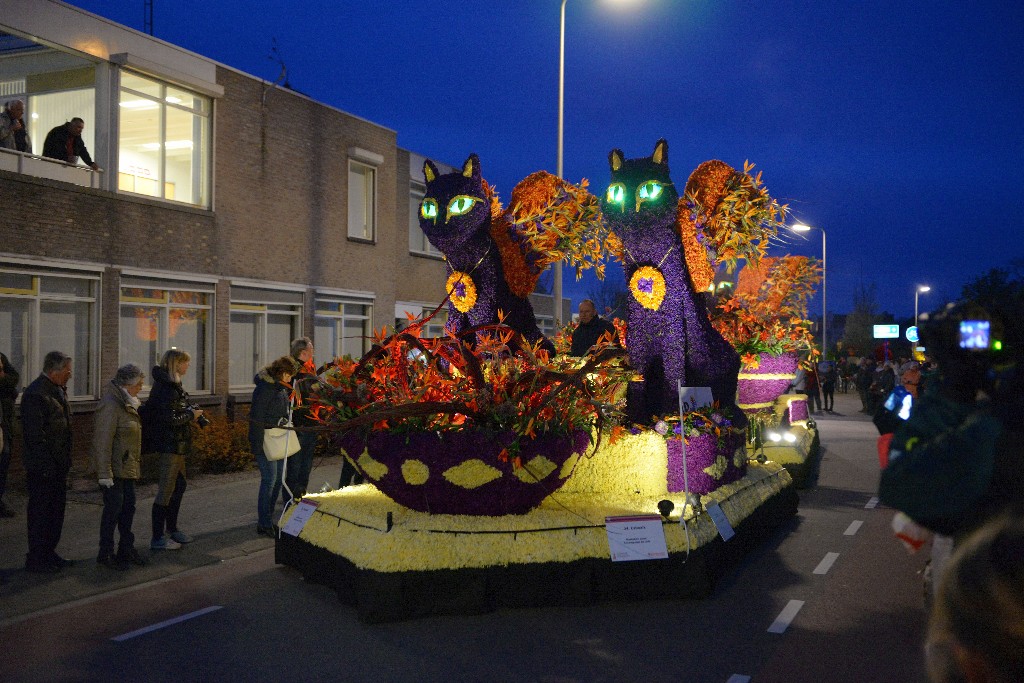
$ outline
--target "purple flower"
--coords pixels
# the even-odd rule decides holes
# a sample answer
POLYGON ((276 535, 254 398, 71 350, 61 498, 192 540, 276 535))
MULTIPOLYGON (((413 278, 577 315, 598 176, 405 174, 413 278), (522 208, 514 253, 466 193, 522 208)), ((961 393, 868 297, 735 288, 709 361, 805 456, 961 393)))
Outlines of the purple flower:
POLYGON ((632 435, 636 435, 641 433, 641 429, 635 426, 631 426, 629 431, 632 435))
POLYGON ((682 434, 682 424, 678 424, 674 427, 673 432, 678 435, 682 434))
POLYGON ((653 278, 639 278, 637 281, 637 289, 640 291, 648 294, 653 292, 653 278))
POLYGON ((464 298, 466 295, 466 288, 464 283, 460 281, 455 284, 455 293, 458 298, 464 298))

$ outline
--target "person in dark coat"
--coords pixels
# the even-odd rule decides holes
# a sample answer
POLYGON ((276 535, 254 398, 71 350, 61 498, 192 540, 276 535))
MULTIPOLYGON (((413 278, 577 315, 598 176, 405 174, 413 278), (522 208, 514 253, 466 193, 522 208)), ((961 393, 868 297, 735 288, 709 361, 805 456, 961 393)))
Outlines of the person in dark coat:
POLYGON ((81 137, 84 126, 83 119, 76 117, 67 122, 50 130, 45 139, 42 156, 59 160, 72 165, 77 164, 79 158, 94 171, 99 171, 100 167, 92 159, 81 137))
POLYGON ((5 354, 0 353, 0 413, 0 429, 2 429, 2 443, 0 443, 0 518, 10 518, 16 515, 15 511, 3 501, 11 459, 14 431, 15 401, 19 392, 20 375, 5 354))
POLYGON ((584 356, 597 342, 606 333, 611 333, 614 342, 615 336, 615 328, 611 323, 597 315, 595 304, 592 300, 585 299, 580 302, 578 309, 579 324, 572 333, 570 356, 584 356))
POLYGON ((263 446, 265 429, 279 426, 282 420, 287 421, 290 402, 290 390, 286 383, 291 381, 294 371, 292 357, 286 356, 276 360, 257 374, 254 379, 255 387, 250 408, 248 433, 251 450, 255 457, 261 473, 257 508, 258 518, 256 530, 258 534, 275 537, 271 513, 281 492, 285 459, 271 461, 266 457, 263 446))
POLYGON ((307 491, 317 443, 317 432, 311 429, 319 423, 309 415, 308 408, 305 404, 317 379, 313 362, 314 350, 313 342, 307 337, 299 337, 291 343, 290 356, 293 363, 293 383, 300 399, 293 412, 293 424, 298 429, 297 436, 301 447, 300 451, 288 459, 285 476, 287 488, 295 499, 302 498, 307 491))
POLYGON ((192 454, 192 425, 204 412, 195 407, 181 383, 181 378, 189 368, 191 357, 186 351, 171 349, 164 354, 160 365, 153 368, 152 375, 154 382, 148 399, 139 411, 142 422, 142 452, 159 454, 159 487, 152 511, 152 550, 178 550, 182 543, 192 542, 192 538, 178 528, 178 516, 183 495, 187 485, 185 470, 186 457, 192 454))
POLYGON ((42 374, 27 387, 22 397, 21 414, 24 443, 23 455, 28 493, 27 515, 28 549, 25 566, 29 572, 53 573, 73 564, 56 553, 64 522, 67 478, 71 464, 72 438, 69 406, 66 396, 66 385, 72 374, 72 358, 58 351, 51 351, 45 356, 42 374))

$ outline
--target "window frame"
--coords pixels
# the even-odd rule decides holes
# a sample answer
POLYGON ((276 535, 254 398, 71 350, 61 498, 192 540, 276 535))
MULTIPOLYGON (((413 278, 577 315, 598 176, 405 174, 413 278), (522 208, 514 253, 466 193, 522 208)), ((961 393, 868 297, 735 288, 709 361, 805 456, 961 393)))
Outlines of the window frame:
POLYGON ((374 303, 372 299, 324 293, 317 293, 314 299, 313 334, 314 347, 320 352, 327 361, 333 361, 343 356, 346 337, 344 335, 346 321, 357 319, 363 320, 362 349, 360 357, 368 351, 372 344, 374 303), (340 346, 329 344, 316 333, 324 320, 332 320, 335 327, 334 338, 340 346), (365 312, 359 316, 347 316, 345 306, 362 306, 365 312), (322 304, 338 305, 340 311, 326 310, 322 304))
MULTIPOLYGON (((291 327, 289 343, 303 334, 304 309, 301 292, 241 285, 245 293, 237 297, 234 291, 237 287, 233 285, 229 309, 229 332, 234 319, 235 314, 254 314, 259 316, 256 344, 257 352, 255 358, 253 375, 275 359, 288 353, 288 348, 273 353, 269 352, 268 316, 273 315, 285 315, 291 318, 291 327), (261 292, 297 295, 298 302, 269 301, 269 297, 257 298, 249 295, 261 292)), ((234 335, 229 334, 229 368, 228 373, 230 393, 239 393, 253 390, 255 386, 251 381, 244 384, 236 384, 231 381, 231 364, 237 361, 234 357, 236 340, 234 335)))
POLYGON ((374 244, 376 240, 376 232, 378 221, 378 190, 377 186, 378 166, 350 157, 348 161, 348 210, 346 218, 348 239, 352 241, 374 244), (363 202, 364 209, 369 203, 369 220, 368 237, 365 223, 359 234, 354 234, 353 226, 351 221, 353 196, 352 177, 354 168, 363 169, 364 180, 363 185, 364 190, 368 187, 365 178, 367 174, 373 175, 369 190, 373 195, 368 203, 364 191, 363 202))
POLYGON ((439 260, 443 260, 443 253, 431 244, 419 223, 420 207, 426 193, 426 184, 414 180, 410 182, 409 201, 409 250, 412 255, 416 256, 433 258, 439 260))

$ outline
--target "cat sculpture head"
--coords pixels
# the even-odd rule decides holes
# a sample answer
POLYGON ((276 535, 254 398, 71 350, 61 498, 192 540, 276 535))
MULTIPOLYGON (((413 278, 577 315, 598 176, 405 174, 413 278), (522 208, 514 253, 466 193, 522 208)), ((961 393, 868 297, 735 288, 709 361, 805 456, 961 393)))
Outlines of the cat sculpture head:
POLYGON ((420 205, 419 220, 421 228, 433 246, 450 258, 457 250, 482 231, 488 233, 490 225, 490 202, 486 195, 480 169, 480 162, 477 154, 471 154, 465 162, 462 170, 442 175, 431 161, 426 160, 423 171, 426 181, 426 189, 424 198, 420 205))
POLYGON ((678 193, 670 177, 667 143, 663 138, 656 143, 652 156, 626 160, 621 150, 615 148, 609 155, 611 180, 602 202, 603 215, 612 229, 621 238, 628 241, 631 236, 654 225, 669 224, 675 221, 678 199, 678 193))

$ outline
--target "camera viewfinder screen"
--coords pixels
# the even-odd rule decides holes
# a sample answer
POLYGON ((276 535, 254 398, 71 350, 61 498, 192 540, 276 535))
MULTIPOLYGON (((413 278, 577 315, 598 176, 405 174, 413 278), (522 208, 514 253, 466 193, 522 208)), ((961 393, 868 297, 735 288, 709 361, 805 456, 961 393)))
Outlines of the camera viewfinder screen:
POLYGON ((960 322, 960 347, 967 349, 988 349, 990 342, 990 321, 984 320, 965 320, 960 322))

